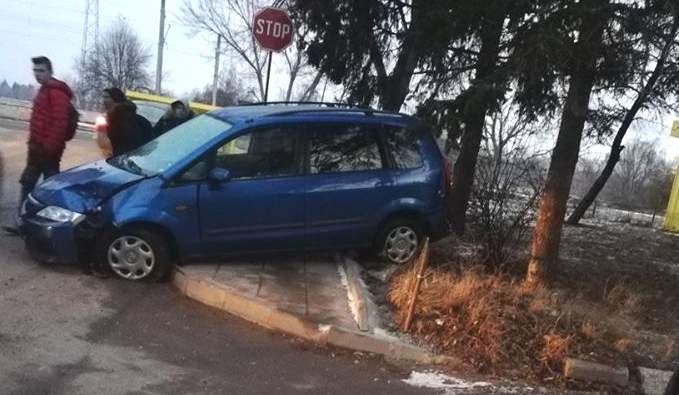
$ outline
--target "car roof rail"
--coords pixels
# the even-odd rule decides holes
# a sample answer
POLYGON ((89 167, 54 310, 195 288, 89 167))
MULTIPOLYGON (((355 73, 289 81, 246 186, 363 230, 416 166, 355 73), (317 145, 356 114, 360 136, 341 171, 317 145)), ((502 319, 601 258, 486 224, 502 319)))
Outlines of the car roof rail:
POLYGON ((239 106, 256 106, 279 105, 309 105, 311 106, 316 105, 320 107, 339 108, 355 108, 370 109, 370 107, 363 107, 352 105, 347 103, 335 102, 311 101, 269 101, 267 102, 244 102, 239 104, 239 106))
POLYGON ((274 105, 313 106, 318 106, 318 108, 301 108, 278 111, 267 115, 273 117, 299 114, 328 113, 350 113, 355 114, 360 113, 369 116, 376 114, 401 118, 411 117, 406 114, 377 110, 371 107, 365 107, 357 106, 346 103, 315 101, 270 101, 268 102, 242 103, 237 106, 263 106, 274 105))
POLYGON ((329 108, 321 109, 310 109, 301 109, 282 111, 266 115, 271 117, 304 114, 312 114, 316 113, 329 114, 343 113, 354 114, 363 114, 367 116, 380 115, 389 116, 397 118, 407 118, 411 116, 404 114, 377 110, 370 108, 349 108, 327 109, 329 108))

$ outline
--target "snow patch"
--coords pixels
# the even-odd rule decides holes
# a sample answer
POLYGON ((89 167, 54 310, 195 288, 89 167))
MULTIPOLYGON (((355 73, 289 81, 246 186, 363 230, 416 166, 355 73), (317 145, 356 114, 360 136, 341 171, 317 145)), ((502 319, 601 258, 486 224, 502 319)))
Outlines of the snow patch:
POLYGON ((347 292, 348 303, 351 312, 354 318, 355 322, 359 322, 359 315, 357 305, 357 301, 355 301, 349 289, 347 275, 344 268, 342 264, 338 264, 337 269, 340 275, 341 283, 347 292))
POLYGON ((387 281, 399 267, 398 265, 385 265, 384 269, 378 270, 368 270, 367 273, 372 277, 377 279, 383 283, 386 283, 387 281))
POLYGON ((449 376, 439 372, 431 371, 418 372, 412 371, 408 379, 404 379, 403 382, 412 386, 423 388, 438 389, 445 390, 447 394, 453 395, 455 390, 466 390, 493 387, 492 383, 486 382, 471 382, 449 376))
POLYGON ((390 332, 382 328, 376 327, 372 329, 372 331, 375 336, 381 338, 389 340, 393 340, 400 341, 401 339, 397 336, 390 332))

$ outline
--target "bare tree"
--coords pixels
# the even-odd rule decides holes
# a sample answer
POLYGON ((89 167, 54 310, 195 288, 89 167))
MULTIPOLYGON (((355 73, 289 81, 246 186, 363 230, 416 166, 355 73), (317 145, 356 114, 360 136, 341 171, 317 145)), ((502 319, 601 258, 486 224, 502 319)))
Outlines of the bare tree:
MULTIPOLYGON (((677 39, 679 35, 679 10, 671 7, 664 25, 654 26, 659 36, 653 40, 648 40, 649 47, 644 66, 628 87, 621 87, 617 89, 630 91, 633 95, 632 103, 629 109, 619 103, 611 108, 606 104, 600 117, 605 128, 610 128, 611 123, 619 125, 612 142, 609 157, 600 175, 593 183, 576 208, 568 218, 567 223, 571 225, 576 225, 604 187, 611 176, 625 146, 622 145, 624 137, 640 111, 651 108, 668 111, 676 110, 676 86, 679 75, 679 43, 677 39)), ((611 102, 611 97, 605 97, 605 101, 611 102)))
MULTIPOLYGON (((218 81, 216 106, 225 106, 236 105, 242 102, 251 101, 255 94, 253 91, 246 90, 233 68, 228 68, 220 74, 218 81)), ((212 98, 212 83, 200 90, 196 90, 191 93, 192 100, 204 103, 210 103, 212 98)))
POLYGON ((125 19, 119 18, 102 36, 98 44, 89 50, 85 59, 80 59, 78 63, 79 78, 76 87, 81 100, 85 102, 85 107, 91 107, 102 88, 107 87, 116 87, 123 90, 132 89, 147 89, 151 83, 150 75, 146 69, 151 58, 151 51, 142 45, 141 41, 128 24, 125 19))
MULTIPOLYGON (((243 60, 255 81, 257 86, 257 99, 264 99, 266 72, 267 52, 258 46, 252 34, 252 21, 257 10, 270 4, 261 0, 198 0, 194 2, 186 0, 182 9, 181 21, 198 32, 207 32, 222 36, 223 41, 226 45, 226 52, 234 54, 243 60)), ((299 24, 296 28, 295 43, 283 52, 288 76, 288 82, 284 100, 289 101, 295 92, 295 85, 300 79, 307 77, 311 78, 311 83, 299 93, 298 100, 302 101, 307 100, 314 92, 321 78, 321 73, 316 71, 307 64, 303 49, 308 30, 305 24, 299 24)))
POLYGON ((494 266, 501 266, 516 260, 515 252, 521 250, 520 245, 524 241, 537 209, 537 200, 542 187, 544 173, 540 161, 548 156, 548 151, 538 148, 538 136, 542 134, 545 127, 542 123, 532 122, 520 114, 516 105, 510 101, 503 104, 502 108, 486 119, 482 144, 470 202, 471 208, 470 214, 476 235, 483 244, 483 260, 494 266))
POLYGON ((604 193, 604 197, 612 203, 627 209, 655 209, 660 204, 657 200, 662 200, 663 190, 663 184, 667 184, 667 174, 671 172, 671 168, 665 160, 663 151, 659 150, 656 142, 636 139, 628 144, 619 161, 604 193))

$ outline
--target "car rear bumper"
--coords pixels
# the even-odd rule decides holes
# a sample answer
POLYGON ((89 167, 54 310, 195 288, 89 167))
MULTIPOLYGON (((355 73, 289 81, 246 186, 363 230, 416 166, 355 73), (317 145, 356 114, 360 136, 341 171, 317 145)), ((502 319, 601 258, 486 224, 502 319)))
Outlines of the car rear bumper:
POLYGON ((440 240, 445 237, 451 233, 451 228, 450 223, 448 220, 447 211, 444 206, 442 209, 432 212, 427 215, 427 220, 429 227, 429 235, 432 241, 440 240))

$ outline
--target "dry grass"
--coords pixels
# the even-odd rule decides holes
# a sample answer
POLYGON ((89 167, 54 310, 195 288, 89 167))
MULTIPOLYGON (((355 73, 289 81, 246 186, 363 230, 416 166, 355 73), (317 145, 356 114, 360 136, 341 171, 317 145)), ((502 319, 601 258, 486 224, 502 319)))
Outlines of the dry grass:
MULTIPOLYGON (((517 377, 534 378, 551 381, 560 379, 563 362, 567 356, 593 355, 617 360, 620 356, 609 339, 610 335, 605 328, 599 328, 591 321, 579 319, 571 312, 564 311, 558 294, 541 289, 530 291, 524 288, 521 283, 504 274, 487 274, 479 267, 467 269, 457 276, 447 269, 431 268, 427 270, 418 297, 412 329, 414 334, 441 352, 454 354, 482 372, 503 372, 517 377)), ((388 299, 395 307, 399 318, 403 318, 414 279, 413 268, 409 267, 393 277, 388 299)))

